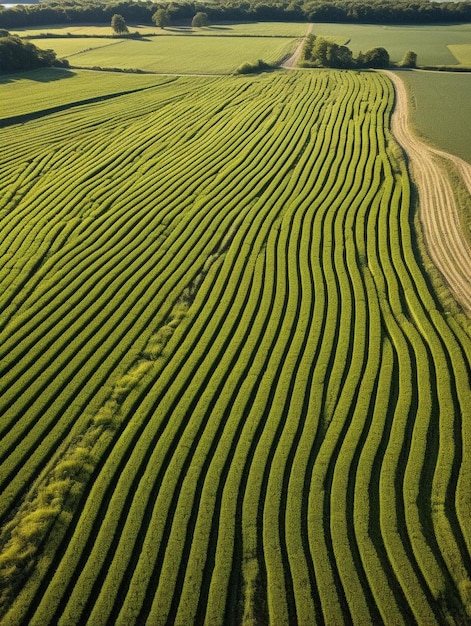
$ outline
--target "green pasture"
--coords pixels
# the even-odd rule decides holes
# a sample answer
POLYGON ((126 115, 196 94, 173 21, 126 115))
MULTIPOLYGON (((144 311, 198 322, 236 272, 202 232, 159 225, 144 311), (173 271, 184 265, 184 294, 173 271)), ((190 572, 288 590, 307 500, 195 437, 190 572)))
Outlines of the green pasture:
POLYGON ((439 148, 461 157, 471 163, 471 74, 467 73, 412 71, 402 71, 398 74, 408 87, 412 122, 418 134, 439 148))
MULTIPOLYGON (((66 36, 70 34, 75 36, 82 35, 86 37, 109 37, 115 35, 110 25, 100 25, 86 24, 82 25, 68 24, 52 24, 46 25, 16 29, 11 29, 10 32, 21 37, 37 36, 41 35, 50 34, 57 36, 66 36)), ((153 34, 160 30, 151 25, 147 26, 143 25, 127 25, 131 33, 138 32, 142 34, 152 33, 153 34)))
MULTIPOLYGON (((87 66, 114 67, 126 69, 139 69, 147 71, 170 73, 227 73, 233 71, 244 62, 253 62, 261 59, 269 63, 276 63, 293 51, 296 44, 296 39, 275 37, 179 37, 162 35, 158 37, 154 37, 106 43, 102 46, 79 52, 75 41, 66 41, 59 39, 44 39, 34 40, 37 46, 56 49, 58 56, 68 56, 66 52, 70 44, 72 51, 70 61, 72 65, 87 66)), ((82 45, 88 47, 85 38, 82 45)))
POLYGON ((49 38, 31 39, 30 41, 40 48, 45 49, 53 49, 59 58, 68 58, 92 49, 119 45, 123 39, 110 39, 95 37, 88 37, 86 38, 49 38))
POLYGON ((192 29, 200 34, 211 34, 235 36, 264 36, 287 37, 302 37, 306 32, 308 25, 304 22, 299 23, 295 22, 290 23, 286 22, 249 22, 247 23, 227 23, 216 25, 201 29, 192 29))
POLYGON ((460 64, 465 65, 471 67, 471 43, 466 44, 450 44, 448 47, 452 53, 458 60, 460 64))
MULTIPOLYGON (((158 28, 151 24, 147 25, 137 24, 128 24, 129 31, 133 33, 137 32, 142 35, 182 35, 205 36, 246 36, 301 37, 306 33, 307 23, 269 22, 249 22, 247 23, 227 23, 211 25, 204 28, 192 28, 188 26, 170 26, 164 29, 158 28)), ((114 33, 110 26, 98 25, 51 25, 13 30, 9 32, 22 36, 32 36, 45 33, 64 36, 68 34, 90 36, 103 36, 108 37, 114 33)))
POLYGON ((0 77, 0 87, 2 91, 2 96, 0 100, 0 119, 32 113, 58 106, 66 106, 81 100, 142 89, 154 85, 161 84, 169 80, 153 75, 122 74, 102 72, 92 72, 85 70, 72 70, 47 68, 0 77))
MULTIPOLYGON (((261 58, 268 62, 275 62, 294 49, 295 41, 305 34, 307 27, 306 23, 255 23, 213 25, 207 28, 195 29, 189 27, 173 26, 163 29, 145 25, 129 25, 129 29, 142 35, 142 40, 110 39, 111 27, 87 25, 77 26, 63 25, 13 31, 21 36, 49 33, 59 35, 86 35, 83 40, 74 38, 66 39, 56 38, 32 39, 38 47, 54 49, 59 57, 71 58, 71 62, 77 64, 127 68, 138 68, 149 71, 187 72, 192 73, 204 72, 215 73, 231 71, 244 62, 252 62, 261 58), (180 44, 172 40, 177 36, 180 44)), ((355 54, 377 46, 385 47, 389 51, 392 62, 399 62, 409 49, 418 53, 418 65, 470 65, 471 33, 471 24, 449 25, 416 25, 406 26, 339 24, 315 23, 313 31, 314 35, 330 37, 338 43, 348 44, 355 54)))
POLYGON ((470 45, 471 41, 471 24, 447 25, 418 25, 402 26, 384 25, 338 24, 314 23, 313 33, 320 36, 339 35, 349 39, 349 46, 355 54, 376 47, 383 47, 387 49, 393 62, 400 62, 406 52, 411 49, 418 54, 418 65, 457 65, 463 62, 460 57, 456 58, 447 46, 470 45))

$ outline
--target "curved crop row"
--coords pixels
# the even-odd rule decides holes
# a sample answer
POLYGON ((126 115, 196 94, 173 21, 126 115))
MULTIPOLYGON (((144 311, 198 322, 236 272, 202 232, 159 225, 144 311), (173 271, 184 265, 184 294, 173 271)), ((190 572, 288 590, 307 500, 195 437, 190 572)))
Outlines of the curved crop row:
MULTIPOLYGON (((70 354, 64 353, 56 338, 64 335, 64 327, 69 328, 69 334, 73 332, 73 315, 79 316, 81 327, 86 329, 89 335, 93 330, 89 321, 81 312, 82 303, 86 297, 93 298, 93 283, 103 274, 102 282, 110 283, 112 277, 115 283, 119 280, 119 287, 107 287, 111 295, 107 297, 105 288, 98 283, 94 290, 101 296, 100 300, 96 299, 97 312, 103 309, 103 303, 108 300, 114 309, 118 311, 120 316, 124 316, 125 312, 116 296, 118 289, 122 292, 119 297, 129 299, 129 295, 123 289, 123 283, 125 279, 134 282, 137 273, 142 267, 144 281, 138 281, 139 292, 138 297, 142 304, 146 304, 142 297, 146 285, 145 281, 153 276, 149 271, 149 264, 145 264, 146 258, 150 258, 155 264, 155 274, 159 276, 159 281, 163 282, 162 278, 166 273, 171 274, 172 270, 166 262, 164 268, 156 263, 166 250, 171 249, 170 237, 166 237, 167 246, 163 251, 158 238, 150 247, 146 234, 148 226, 142 234, 131 227, 134 220, 142 226, 142 216, 139 222, 134 216, 129 225, 130 233, 124 237, 117 235, 115 241, 108 231, 106 237, 104 230, 102 236, 106 244, 102 247, 101 254, 94 266, 87 267, 88 262, 95 257, 83 256, 84 262, 79 267, 86 268, 85 275, 83 269, 77 280, 81 282, 75 283, 69 279, 74 273, 75 268, 63 275, 68 278, 68 283, 65 289, 57 290, 65 300, 67 306, 57 309, 57 299, 52 301, 52 306, 48 308, 41 299, 40 294, 36 294, 38 311, 30 328, 24 318, 19 317, 22 323, 18 331, 24 336, 29 337, 43 318, 46 323, 42 327, 50 327, 52 331, 44 342, 49 351, 53 351, 48 360, 56 363, 59 354, 65 363, 69 362, 76 367, 76 359, 71 358, 70 354), (117 244, 123 247, 126 252, 129 247, 133 255, 139 253, 138 267, 130 265, 126 275, 126 266, 122 267, 119 263, 120 256, 117 252, 117 244), (109 263, 103 262, 107 259, 106 252, 108 241, 110 250, 109 263), (86 296, 82 293, 83 289, 79 288, 82 284, 86 285, 87 292, 86 296), (77 313, 72 314, 71 305, 73 304, 77 313), (141 247, 137 246, 142 242, 141 247)), ((9 364, 17 361, 17 356, 8 341, 5 346, 5 353, 8 351, 8 358, 5 354, 4 363, 9 372, 5 377, 5 385, 8 385, 8 402, 11 403, 16 394, 20 401, 30 404, 34 396, 34 387, 29 386, 29 395, 24 395, 21 385, 16 392, 15 380, 16 370, 9 364)), ((87 313, 90 318, 95 320, 95 324, 103 324, 92 307, 88 307, 87 313)), ((26 379, 31 366, 26 358, 22 358, 21 367, 26 379)), ((12 407, 12 415, 16 413, 23 413, 23 422, 27 421, 28 413, 24 413, 24 408, 19 406, 18 409, 12 407)), ((184 225, 173 231, 172 236, 178 246, 178 234, 185 229, 184 225)), ((17 423, 9 434, 12 438, 20 428, 22 423, 17 423)), ((110 312, 109 307, 103 311, 110 324, 110 312)), ((157 211, 156 220, 157 225, 163 219, 157 211)), ((114 329, 113 340, 116 344, 119 337, 114 329)), ((33 412, 33 417, 27 423, 36 423, 37 418, 33 412)), ((64 385, 72 392, 69 381, 65 379, 64 385)), ((28 442, 30 446, 34 446, 34 440, 31 435, 28 442)), ((175 257, 175 265, 181 265, 179 258, 175 257)), ((20 354, 26 354, 26 347, 22 348, 20 354)), ((100 235, 100 229, 94 232, 95 237, 100 235)), ((35 365, 38 365, 38 355, 36 352, 35 365)), ((62 376, 65 376, 66 369, 62 369, 62 376)), ((20 454, 20 450, 16 449, 16 455, 20 454)), ((98 340, 103 343, 102 335, 98 340)), ((93 244, 89 244, 89 248, 93 249, 93 244)), ((146 209, 146 220, 149 213, 146 209)), ((192 187, 188 190, 191 194, 192 187)), ((180 287, 177 292, 182 292, 180 287)), ((191 257, 187 263, 191 263, 191 257)), ((166 293, 163 297, 169 297, 166 293)), ((73 343, 70 349, 74 349, 73 343)), ((42 385, 42 381, 37 381, 42 385)), ((9 474, 5 474, 6 479, 9 474)), ((13 485, 8 486, 12 489, 13 485)))
POLYGON ((213 79, 184 79, 25 124, 32 152, 26 161, 23 142, 8 128, 1 131, 10 144, 4 166, 1 236, 8 256, 1 276, 3 312, 1 423, 1 530, 2 615, 10 624, 227 624, 458 623, 469 618, 470 561, 466 487, 471 339, 442 312, 414 255, 409 182, 401 156, 388 132, 394 92, 385 75, 324 71, 213 79), (43 146, 34 137, 43 128, 43 146))

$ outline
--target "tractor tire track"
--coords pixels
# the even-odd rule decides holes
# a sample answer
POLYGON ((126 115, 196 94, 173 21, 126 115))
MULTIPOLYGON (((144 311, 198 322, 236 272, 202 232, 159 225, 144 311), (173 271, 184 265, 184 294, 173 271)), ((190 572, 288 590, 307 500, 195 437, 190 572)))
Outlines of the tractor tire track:
POLYGON ((409 157, 413 177, 418 189, 420 202, 419 215, 424 231, 427 249, 434 264, 445 279, 454 297, 467 312, 471 315, 471 250, 460 225, 459 208, 451 183, 442 165, 437 157, 451 161, 464 180, 467 189, 471 192, 471 165, 456 156, 432 147, 421 141, 412 133, 410 125, 407 89, 402 80, 393 72, 385 71, 394 84, 396 95, 396 103, 392 118, 392 132, 409 157))

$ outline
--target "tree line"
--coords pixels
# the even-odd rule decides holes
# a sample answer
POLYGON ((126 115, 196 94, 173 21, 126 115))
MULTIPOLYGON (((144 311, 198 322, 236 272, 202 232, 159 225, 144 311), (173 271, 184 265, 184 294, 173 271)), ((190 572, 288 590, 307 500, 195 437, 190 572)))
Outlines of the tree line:
MULTIPOLYGON (((322 67, 347 69, 356 68, 386 68, 391 66, 390 57, 388 51, 382 47, 376 47, 369 50, 364 53, 360 52, 357 57, 354 57, 351 49, 344 45, 340 45, 324 37, 317 37, 313 34, 309 34, 306 38, 303 48, 301 61, 300 65, 304 67, 322 67)), ((412 51, 408 51, 400 63, 399 67, 415 68, 417 63, 417 54, 412 51)))
POLYGON ((190 24, 196 12, 205 13, 212 23, 228 21, 240 22, 247 21, 299 21, 355 23, 410 23, 471 22, 471 2, 434 2, 427 0, 368 0, 349 1, 333 0, 329 2, 322 0, 221 0, 214 3, 173 2, 165 3, 124 1, 120 2, 100 2, 96 0, 47 0, 41 3, 30 5, 20 5, 10 8, 0 6, 0 28, 15 28, 53 24, 80 23, 86 22, 100 24, 109 24, 114 14, 119 14, 129 23, 151 23, 153 16, 160 7, 166 10, 173 24, 190 24))
POLYGON ((41 67, 68 67, 70 63, 66 60, 58 60, 56 54, 52 49, 42 50, 32 43, 16 36, 12 36, 7 30, 0 29, 0 73, 9 73, 28 69, 35 69, 41 67))

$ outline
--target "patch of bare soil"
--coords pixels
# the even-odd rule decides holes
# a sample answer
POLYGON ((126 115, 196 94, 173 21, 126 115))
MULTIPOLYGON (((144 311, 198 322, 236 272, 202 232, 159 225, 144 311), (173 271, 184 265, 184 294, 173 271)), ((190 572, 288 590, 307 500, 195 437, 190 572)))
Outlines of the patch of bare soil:
POLYGON ((452 184, 443 165, 443 159, 451 161, 463 179, 468 190, 471 194, 471 165, 458 157, 437 149, 419 140, 412 132, 409 120, 408 94, 403 82, 394 72, 385 72, 394 83, 396 94, 396 103, 392 118, 392 132, 409 157, 411 166, 411 172, 419 193, 419 215, 424 231, 426 245, 430 256, 434 264, 442 274, 455 298, 467 312, 471 315, 471 250, 461 227, 459 216, 459 208, 452 184))

